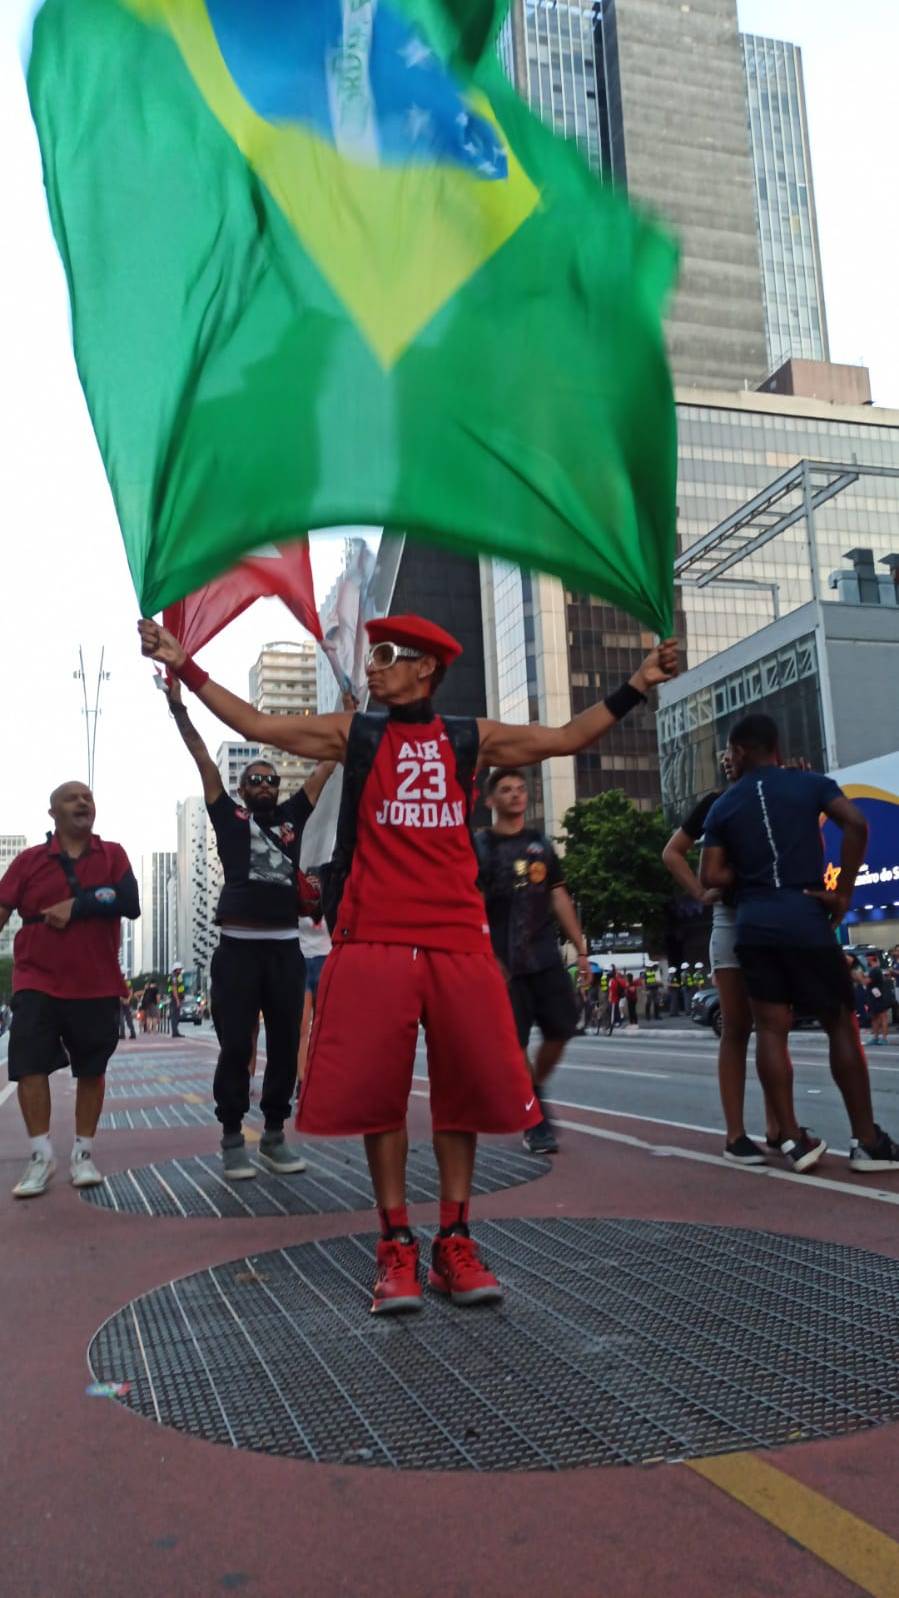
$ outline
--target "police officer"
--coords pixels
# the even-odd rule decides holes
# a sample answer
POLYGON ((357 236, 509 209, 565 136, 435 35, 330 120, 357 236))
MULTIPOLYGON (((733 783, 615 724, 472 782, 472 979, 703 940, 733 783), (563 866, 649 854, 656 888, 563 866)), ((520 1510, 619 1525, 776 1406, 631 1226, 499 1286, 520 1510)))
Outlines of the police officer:
POLYGON ((180 1038, 179 1025, 181 1010, 181 1005, 185 991, 185 985, 183 979, 183 965, 177 962, 173 965, 168 984, 169 1012, 171 1027, 171 1037, 175 1039, 180 1038))
POLYGON ((644 975, 646 999, 645 1010, 646 1020, 660 1020, 660 973, 657 965, 653 963, 646 968, 644 975))

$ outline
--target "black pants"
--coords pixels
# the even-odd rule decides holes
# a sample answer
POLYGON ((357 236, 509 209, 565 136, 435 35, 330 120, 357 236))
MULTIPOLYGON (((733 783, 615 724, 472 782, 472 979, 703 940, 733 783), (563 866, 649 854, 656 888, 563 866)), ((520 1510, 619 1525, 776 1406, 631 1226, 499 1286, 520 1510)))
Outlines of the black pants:
POLYGON ((244 940, 223 935, 211 962, 211 1012, 220 1047, 213 1088, 217 1116, 226 1134, 239 1132, 249 1106, 249 1066, 252 1054, 254 1029, 261 1011, 266 1028, 266 1062, 261 1103, 267 1130, 280 1129, 289 1115, 296 1077, 305 977, 304 963, 298 940, 244 940))
POLYGON ((127 1026, 129 1034, 132 1039, 136 1038, 133 1016, 130 1006, 123 1001, 120 1006, 118 1039, 124 1039, 127 1026))
POLYGON ((173 999, 170 1004, 169 1013, 171 1036, 178 1039, 181 1035, 178 1029, 180 1018, 180 1007, 176 1000, 173 999))

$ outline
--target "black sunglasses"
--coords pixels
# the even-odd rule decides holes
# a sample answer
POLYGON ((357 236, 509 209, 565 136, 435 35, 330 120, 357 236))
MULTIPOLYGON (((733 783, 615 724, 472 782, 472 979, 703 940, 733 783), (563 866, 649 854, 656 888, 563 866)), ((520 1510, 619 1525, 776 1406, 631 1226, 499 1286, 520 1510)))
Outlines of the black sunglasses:
POLYGON ((280 786, 280 777, 274 773, 266 773, 252 772, 246 776, 245 780, 247 787, 256 788, 265 785, 277 788, 280 786))

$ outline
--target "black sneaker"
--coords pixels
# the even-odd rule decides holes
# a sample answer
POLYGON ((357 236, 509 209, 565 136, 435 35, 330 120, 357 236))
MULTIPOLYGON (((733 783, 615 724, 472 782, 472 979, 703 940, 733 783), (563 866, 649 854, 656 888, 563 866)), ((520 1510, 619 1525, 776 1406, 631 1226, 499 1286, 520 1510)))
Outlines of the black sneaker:
POLYGON ((850 1141, 850 1170, 861 1173, 895 1170, 899 1169, 899 1147, 886 1132, 877 1126, 878 1136, 876 1142, 870 1145, 863 1145, 856 1139, 850 1141))
POLYGON ((762 1149, 744 1133, 739 1139, 726 1143, 724 1153, 725 1158, 735 1163, 746 1166, 755 1166, 767 1164, 766 1155, 762 1149))
POLYGON ((792 1166, 794 1170, 801 1173, 812 1168, 826 1151, 826 1142, 814 1134, 801 1127, 799 1140, 785 1140, 781 1145, 780 1153, 792 1166))
POLYGON ((526 1130, 523 1135, 523 1145, 525 1149, 533 1154, 553 1154, 558 1152, 558 1145, 551 1124, 545 1119, 535 1126, 526 1130))

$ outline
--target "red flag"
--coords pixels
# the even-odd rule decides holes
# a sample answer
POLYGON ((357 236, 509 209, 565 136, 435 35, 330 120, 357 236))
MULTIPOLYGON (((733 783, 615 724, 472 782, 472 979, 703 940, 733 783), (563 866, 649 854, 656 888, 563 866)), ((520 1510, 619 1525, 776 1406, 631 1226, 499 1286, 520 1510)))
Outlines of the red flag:
POLYGON ((295 617, 321 643, 322 633, 316 608, 308 540, 300 539, 285 545, 273 545, 251 552, 236 566, 192 594, 166 608, 163 614, 164 626, 177 637, 189 654, 193 654, 254 602, 261 597, 280 597, 295 617))

